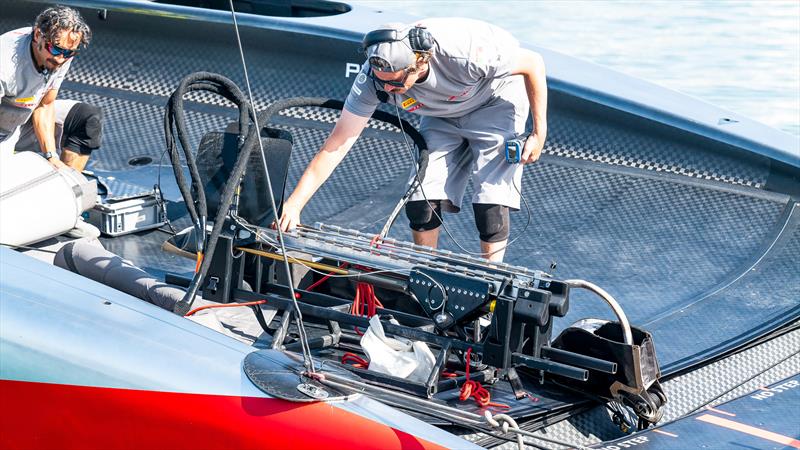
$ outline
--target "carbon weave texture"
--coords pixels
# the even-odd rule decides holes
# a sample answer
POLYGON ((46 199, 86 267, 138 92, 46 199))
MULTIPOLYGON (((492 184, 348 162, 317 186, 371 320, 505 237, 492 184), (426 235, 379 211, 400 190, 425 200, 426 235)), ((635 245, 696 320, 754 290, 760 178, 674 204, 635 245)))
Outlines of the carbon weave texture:
MULTIPOLYGON (((723 188, 733 184, 757 189, 765 183, 766 168, 655 135, 647 134, 571 111, 554 108, 548 113, 550 130, 542 162, 527 168, 522 187, 532 211, 532 224, 508 251, 506 261, 544 269, 557 260, 556 277, 581 277, 608 288, 620 300, 634 323, 667 316, 656 324, 656 347, 671 344, 662 357, 662 364, 685 356, 684 345, 710 348, 754 322, 767 323, 786 311, 797 298, 797 258, 800 253, 800 231, 795 227, 787 243, 765 255, 763 261, 731 285, 683 310, 684 306, 745 267, 781 225, 782 202, 723 188), (746 309, 736 324, 725 322, 720 306, 742 304, 746 309), (667 174, 661 179, 606 169, 620 166, 644 173, 667 174), (683 184, 685 178, 708 181, 707 186, 683 184), (787 280, 796 282, 783 291, 766 291, 765 287, 785 288, 787 280), (588 161, 592 167, 574 163, 588 161)), ((132 94, 166 100, 183 76, 199 70, 222 73, 244 87, 241 65, 232 34, 229 42, 196 39, 201 33, 179 37, 169 30, 143 32, 110 24, 97 30, 93 46, 76 60, 68 78, 79 86, 59 95, 103 106, 106 116, 104 147, 91 158, 94 170, 124 170, 133 156, 151 156, 156 162, 164 150, 162 103, 136 100, 132 94)), ((369 211, 366 221, 377 230, 393 204, 370 204, 376 193, 394 188, 392 199, 400 196, 396 181, 405 177, 409 163, 393 129, 375 123, 371 127, 387 137, 363 137, 304 212, 305 223, 345 217, 344 211, 369 211)), ((344 61, 339 54, 311 59, 306 55, 246 42, 245 48, 256 107, 261 110, 278 99, 300 95, 344 98, 352 81, 344 76, 344 61)), ((776 353, 787 360, 718 401, 800 371, 798 356, 786 357, 784 344, 799 349, 798 331, 774 341, 761 353, 741 353, 666 384, 674 406, 668 406, 668 417, 678 417, 699 403, 712 399, 735 384, 712 383, 708 380, 743 380, 772 363, 776 353)), ((307 163, 322 143, 338 114, 307 108, 282 112, 285 118, 309 122, 309 127, 278 125, 292 132, 296 143, 287 186, 294 186, 307 163)), ((195 147, 204 132, 223 129, 234 117, 231 113, 188 111, 191 137, 195 147)), ((116 240, 115 249, 147 270, 158 272, 175 263, 172 257, 155 257, 157 246, 135 246, 142 251, 133 255, 125 240, 116 240)), ((449 230, 467 250, 477 250, 471 207, 445 218, 449 230)), ((587 316, 611 318, 606 307, 590 294, 574 292, 570 314, 563 323, 587 316)), ((209 106, 228 106, 217 96, 190 94, 187 98, 209 106)), ((8 30, 29 24, 29 18, 2 17, 0 29, 8 30)), ((525 209, 513 215, 512 238, 523 229, 527 216, 525 209)), ((565 426, 564 430, 551 429, 552 435, 568 441, 575 432, 565 426)), ((407 227, 401 223, 393 229, 394 236, 410 238, 407 227)), ((584 425, 576 418, 579 430, 604 430, 598 425, 584 425)), ((459 249, 443 235, 442 247, 459 249)))
MULTIPOLYGON (((608 288, 625 307, 630 319, 636 324, 680 309, 688 299, 693 299, 728 276, 752 258, 777 226, 784 205, 778 202, 723 189, 684 184, 678 174, 653 178, 573 164, 569 158, 547 157, 541 162, 526 168, 522 188, 531 211, 531 224, 526 230, 527 208, 512 214, 512 237, 523 234, 507 251, 506 261, 546 270, 553 261, 557 262, 556 277, 579 277, 608 288), (658 300, 649 298, 658 293, 658 300)), ((372 223, 366 230, 377 232, 401 192, 396 183, 405 179, 410 163, 407 151, 392 132, 386 138, 363 136, 303 212, 304 223, 323 221, 350 227, 346 212, 372 223), (375 204, 372 199, 383 191, 391 200, 375 204)), ((162 110, 156 105, 78 92, 64 92, 64 96, 93 102, 105 107, 108 116, 105 145, 93 160, 93 169, 124 170, 130 157, 148 155, 156 162, 163 151, 162 110)), ((326 137, 330 126, 309 121, 310 127, 278 125, 292 132, 295 142, 287 186, 294 186, 304 168, 326 137)), ((477 252, 478 246, 471 207, 466 206, 460 214, 445 216, 446 228, 465 250, 461 250, 445 233, 440 246, 452 250, 477 252)), ((608 308, 588 293, 575 291, 570 313, 561 326, 586 316, 611 318, 608 308)), ((202 132, 222 129, 235 117, 191 111, 187 114, 192 142, 198 142, 202 132)), ((785 248, 786 259, 764 275, 778 280, 789 275, 791 261, 799 252, 795 245, 785 248)), ((759 283, 741 283, 742 289, 727 290, 741 296, 758 295, 759 283)), ((403 215, 391 236, 411 239, 403 215)), ((718 341, 718 336, 698 334, 691 341, 700 346, 718 341)), ((780 292, 769 295, 770 302, 782 312, 787 305, 780 292)), ((673 338, 671 329, 657 330, 656 343, 673 338)), ((674 362, 683 352, 675 347, 675 355, 666 355, 664 362, 674 362)), ((761 318, 771 309, 762 307, 757 312, 761 318)), ((705 313, 711 326, 716 315, 705 313)), ((736 326, 722 329, 736 334, 736 326)), ((713 308, 714 298, 703 302, 713 308)), ((720 293, 717 298, 727 298, 728 293, 720 293)), ((145 185, 155 184, 155 177, 145 185)))
MULTIPOLYGON (((664 409, 664 415, 659 425, 665 424, 709 406, 715 406, 748 394, 800 372, 800 331, 796 330, 666 382, 662 385, 669 399, 664 409)), ((577 445, 587 446, 622 437, 623 433, 613 424, 605 407, 596 407, 591 410, 550 426, 536 433, 551 438, 577 445)), ((461 437, 474 442, 500 450, 512 450, 517 448, 515 443, 499 443, 481 434, 468 434, 461 437)), ((562 447, 543 441, 533 441, 539 446, 556 449, 562 447)))
MULTIPOLYGON (((197 71, 217 72, 230 78, 245 90, 243 72, 232 29, 227 29, 210 39, 198 29, 182 34, 168 26, 146 33, 134 28, 109 22, 95 22, 95 38, 89 50, 80 55, 70 71, 68 79, 88 85, 166 97, 171 94, 182 77, 197 71)), ((671 140, 629 130, 572 112, 553 108, 549 113, 549 134, 544 153, 565 157, 713 180, 759 187, 766 181, 766 168, 746 163, 696 147, 682 145, 671 140)), ((313 96, 345 98, 353 79, 344 76, 344 58, 353 63, 360 63, 361 56, 353 50, 333 52, 327 57, 310 57, 299 52, 283 51, 254 39, 243 42, 256 109, 261 110, 278 99, 296 96, 313 96)), ((300 111, 285 115, 330 123, 335 121, 336 114, 327 111, 310 114, 300 111)), ((11 29, 29 24, 27 19, 0 18, 0 29, 11 29)), ((194 95, 187 98, 215 105, 225 105, 225 100, 215 96, 194 95)), ((371 127, 384 130, 389 126, 373 122, 371 127)), ((410 119, 415 123, 416 117, 411 114, 410 119)))

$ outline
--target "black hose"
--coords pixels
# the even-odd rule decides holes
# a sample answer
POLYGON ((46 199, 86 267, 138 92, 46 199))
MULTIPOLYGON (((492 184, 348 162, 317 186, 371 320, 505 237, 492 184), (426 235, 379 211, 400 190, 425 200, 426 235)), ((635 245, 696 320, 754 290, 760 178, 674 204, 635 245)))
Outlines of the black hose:
MULTIPOLYGON (((238 187, 248 164, 250 155, 261 133, 255 132, 266 126, 272 116, 284 109, 295 107, 319 107, 342 110, 344 103, 334 99, 300 97, 277 101, 254 118, 248 101, 232 81, 220 75, 207 72, 197 72, 184 78, 171 96, 166 109, 164 124, 166 142, 176 179, 190 215, 198 230, 198 248, 204 249, 206 255, 212 255, 238 187), (240 145, 236 163, 221 193, 218 212, 207 245, 202 245, 205 234, 204 224, 207 214, 207 206, 205 194, 194 156, 189 144, 182 98, 187 93, 201 90, 216 93, 233 102, 239 110, 240 145), (191 186, 184 176, 173 132, 174 126, 191 176, 191 186), (247 135, 243 143, 240 137, 247 135), (193 197, 196 191, 198 198, 193 197), (261 126, 251 126, 257 123, 261 126)), ((407 122, 382 111, 376 111, 372 118, 405 129, 419 150, 418 171, 423 174, 428 160, 428 149, 422 135, 407 122)), ((189 311, 201 282, 210 265, 211 257, 203 258, 199 269, 195 274, 184 298, 175 305, 174 312, 182 315, 189 311)))
POLYGON ((178 186, 185 201, 187 209, 194 223, 199 222, 201 217, 207 217, 207 204, 202 182, 188 138, 183 102, 183 96, 192 91, 204 90, 218 94, 235 103, 240 110, 240 126, 244 135, 249 125, 249 110, 240 106, 247 103, 246 98, 234 83, 221 75, 207 72, 196 72, 185 77, 171 96, 167 104, 164 119, 164 128, 166 144, 178 186), (192 179, 191 188, 184 175, 173 131, 174 126, 192 179), (195 201, 194 192, 198 197, 195 201))
MULTIPOLYGON (((253 115, 247 99, 235 84, 224 76, 207 72, 198 72, 189 75, 182 80, 168 102, 164 120, 166 142, 176 179, 190 215, 197 229, 198 249, 203 249, 206 255, 213 255, 221 231, 238 186, 246 168, 249 156, 258 137, 256 119, 253 115), (239 122, 240 136, 246 135, 244 142, 240 137, 239 154, 229 179, 221 192, 219 207, 207 245, 202 245, 205 240, 205 221, 207 214, 207 206, 205 194, 193 153, 189 144, 183 105, 183 95, 193 91, 206 91, 218 94, 233 102, 239 110, 239 122), (184 176, 180 158, 172 131, 174 126, 177 133, 191 177, 191 187, 184 176), (195 192, 198 198, 193 197, 195 192)), ((203 258, 200 267, 195 274, 183 299, 175 304, 173 311, 177 314, 183 315, 190 310, 200 284, 210 266, 211 258, 203 258)))

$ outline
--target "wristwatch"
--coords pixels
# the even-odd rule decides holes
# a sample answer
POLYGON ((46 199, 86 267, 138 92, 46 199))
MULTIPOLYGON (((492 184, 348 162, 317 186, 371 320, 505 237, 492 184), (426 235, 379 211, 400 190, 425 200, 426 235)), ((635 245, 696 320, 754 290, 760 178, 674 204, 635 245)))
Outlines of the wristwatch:
POLYGON ((51 158, 55 157, 55 153, 51 151, 47 151, 49 152, 45 152, 44 155, 45 159, 49 161, 51 158))

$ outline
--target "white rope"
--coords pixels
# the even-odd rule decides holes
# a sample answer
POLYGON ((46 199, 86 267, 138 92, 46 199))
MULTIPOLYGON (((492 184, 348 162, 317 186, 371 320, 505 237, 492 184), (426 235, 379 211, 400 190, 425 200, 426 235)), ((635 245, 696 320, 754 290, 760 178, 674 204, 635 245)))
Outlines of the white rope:
POLYGON ((487 410, 484 415, 489 425, 495 428, 500 428, 503 433, 509 433, 509 426, 515 433, 519 450, 524 450, 525 446, 522 435, 519 431, 521 431, 518 424, 509 416, 505 414, 497 414, 492 416, 491 412, 487 410))
MULTIPOLYGON (((493 415, 488 410, 484 412, 484 417, 491 428, 498 428, 504 433, 512 433, 516 434, 517 445, 520 450, 524 450, 526 442, 523 439, 524 436, 569 448, 576 448, 580 450, 588 450, 587 447, 577 444, 558 440, 535 434, 526 430, 522 430, 513 418, 505 414, 499 414, 493 415)), ((540 448, 538 445, 528 442, 528 445, 540 448)))

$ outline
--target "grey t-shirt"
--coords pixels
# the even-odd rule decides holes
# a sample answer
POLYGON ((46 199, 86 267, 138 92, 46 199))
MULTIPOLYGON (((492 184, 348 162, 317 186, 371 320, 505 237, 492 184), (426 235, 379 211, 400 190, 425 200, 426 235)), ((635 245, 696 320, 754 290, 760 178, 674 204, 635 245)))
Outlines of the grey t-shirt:
MULTIPOLYGON (((416 114, 439 117, 459 117, 469 114, 484 105, 510 82, 509 78, 519 45, 518 41, 506 31, 493 25, 473 19, 449 18, 423 20, 417 24, 426 27, 436 42, 429 65, 429 73, 424 82, 418 82, 403 95, 389 94, 388 101, 416 114)), ((379 103, 377 92, 382 87, 369 76, 369 65, 365 62, 355 80, 345 103, 345 109, 362 117, 370 117, 379 103)))
POLYGON ((0 143, 18 134, 18 128, 29 119, 33 111, 40 103, 42 99, 49 90, 58 89, 62 83, 71 63, 70 59, 55 71, 48 73, 41 73, 36 69, 31 52, 32 28, 26 27, 4 33, 0 38, 0 143))

